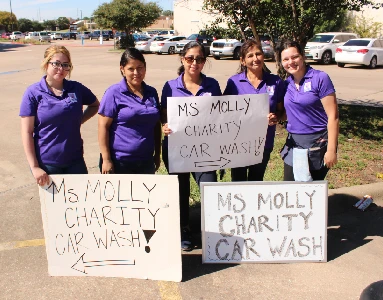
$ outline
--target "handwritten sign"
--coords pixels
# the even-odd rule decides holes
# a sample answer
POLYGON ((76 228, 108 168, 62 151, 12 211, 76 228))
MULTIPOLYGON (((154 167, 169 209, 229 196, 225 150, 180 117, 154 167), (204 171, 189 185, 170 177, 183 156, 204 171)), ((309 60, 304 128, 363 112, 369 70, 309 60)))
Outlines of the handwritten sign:
POLYGON ((327 181, 319 181, 314 183, 282 182, 216 183, 202 183, 202 229, 203 263, 289 262, 327 262, 327 181))
POLYGON ((53 276, 94 276, 123 277, 175 281, 181 281, 182 272, 181 265, 178 181, 176 176, 144 175, 52 175, 50 184, 39 188, 48 261, 49 274, 53 276))
POLYGON ((269 112, 269 102, 267 94, 253 95, 225 96, 172 97, 168 99, 167 111, 169 128, 173 131, 169 138, 169 164, 170 172, 197 172, 210 171, 219 169, 246 166, 258 163, 262 161, 268 123, 267 116, 269 112))

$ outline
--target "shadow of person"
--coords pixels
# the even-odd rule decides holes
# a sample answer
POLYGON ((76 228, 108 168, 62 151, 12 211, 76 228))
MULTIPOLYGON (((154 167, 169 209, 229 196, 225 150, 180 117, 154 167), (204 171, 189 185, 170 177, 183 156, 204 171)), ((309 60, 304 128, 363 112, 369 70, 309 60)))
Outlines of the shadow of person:
POLYGON ((383 208, 373 203, 364 211, 360 211, 353 206, 359 199, 354 196, 345 194, 334 194, 328 198, 328 249, 328 261, 334 260, 338 257, 370 242, 373 239, 367 239, 368 236, 383 236, 383 208))

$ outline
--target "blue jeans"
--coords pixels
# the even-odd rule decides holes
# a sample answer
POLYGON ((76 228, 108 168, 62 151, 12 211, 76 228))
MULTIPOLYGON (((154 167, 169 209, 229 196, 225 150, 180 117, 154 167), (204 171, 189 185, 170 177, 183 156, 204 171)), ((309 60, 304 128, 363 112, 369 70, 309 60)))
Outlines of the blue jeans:
POLYGON ((42 170, 43 169, 47 174, 51 175, 58 174, 88 174, 88 171, 84 160, 82 157, 82 159, 70 164, 62 165, 55 165, 55 166, 42 163, 39 164, 42 170))

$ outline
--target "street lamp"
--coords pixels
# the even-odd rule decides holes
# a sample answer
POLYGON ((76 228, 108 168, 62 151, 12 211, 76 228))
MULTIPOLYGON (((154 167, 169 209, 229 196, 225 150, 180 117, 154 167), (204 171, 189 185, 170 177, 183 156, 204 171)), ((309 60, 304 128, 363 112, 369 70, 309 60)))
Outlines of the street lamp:
POLYGON ((13 26, 12 11, 12 7, 11 0, 10 1, 10 7, 11 17, 10 15, 11 21, 11 31, 13 31, 13 26))

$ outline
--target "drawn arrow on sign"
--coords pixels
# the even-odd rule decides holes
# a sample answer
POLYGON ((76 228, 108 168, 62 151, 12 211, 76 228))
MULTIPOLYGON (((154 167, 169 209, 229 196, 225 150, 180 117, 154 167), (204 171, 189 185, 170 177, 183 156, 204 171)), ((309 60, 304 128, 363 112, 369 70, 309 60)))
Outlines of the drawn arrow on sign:
POLYGON ((89 261, 84 261, 84 257, 85 253, 84 253, 71 268, 80 272, 87 274, 87 273, 84 268, 94 267, 113 266, 134 265, 135 265, 135 260, 132 261, 128 260, 109 260, 89 261))
POLYGON ((195 167, 206 167, 210 166, 222 168, 226 165, 232 161, 222 157, 219 158, 221 159, 214 161, 209 161, 195 162, 195 167))

